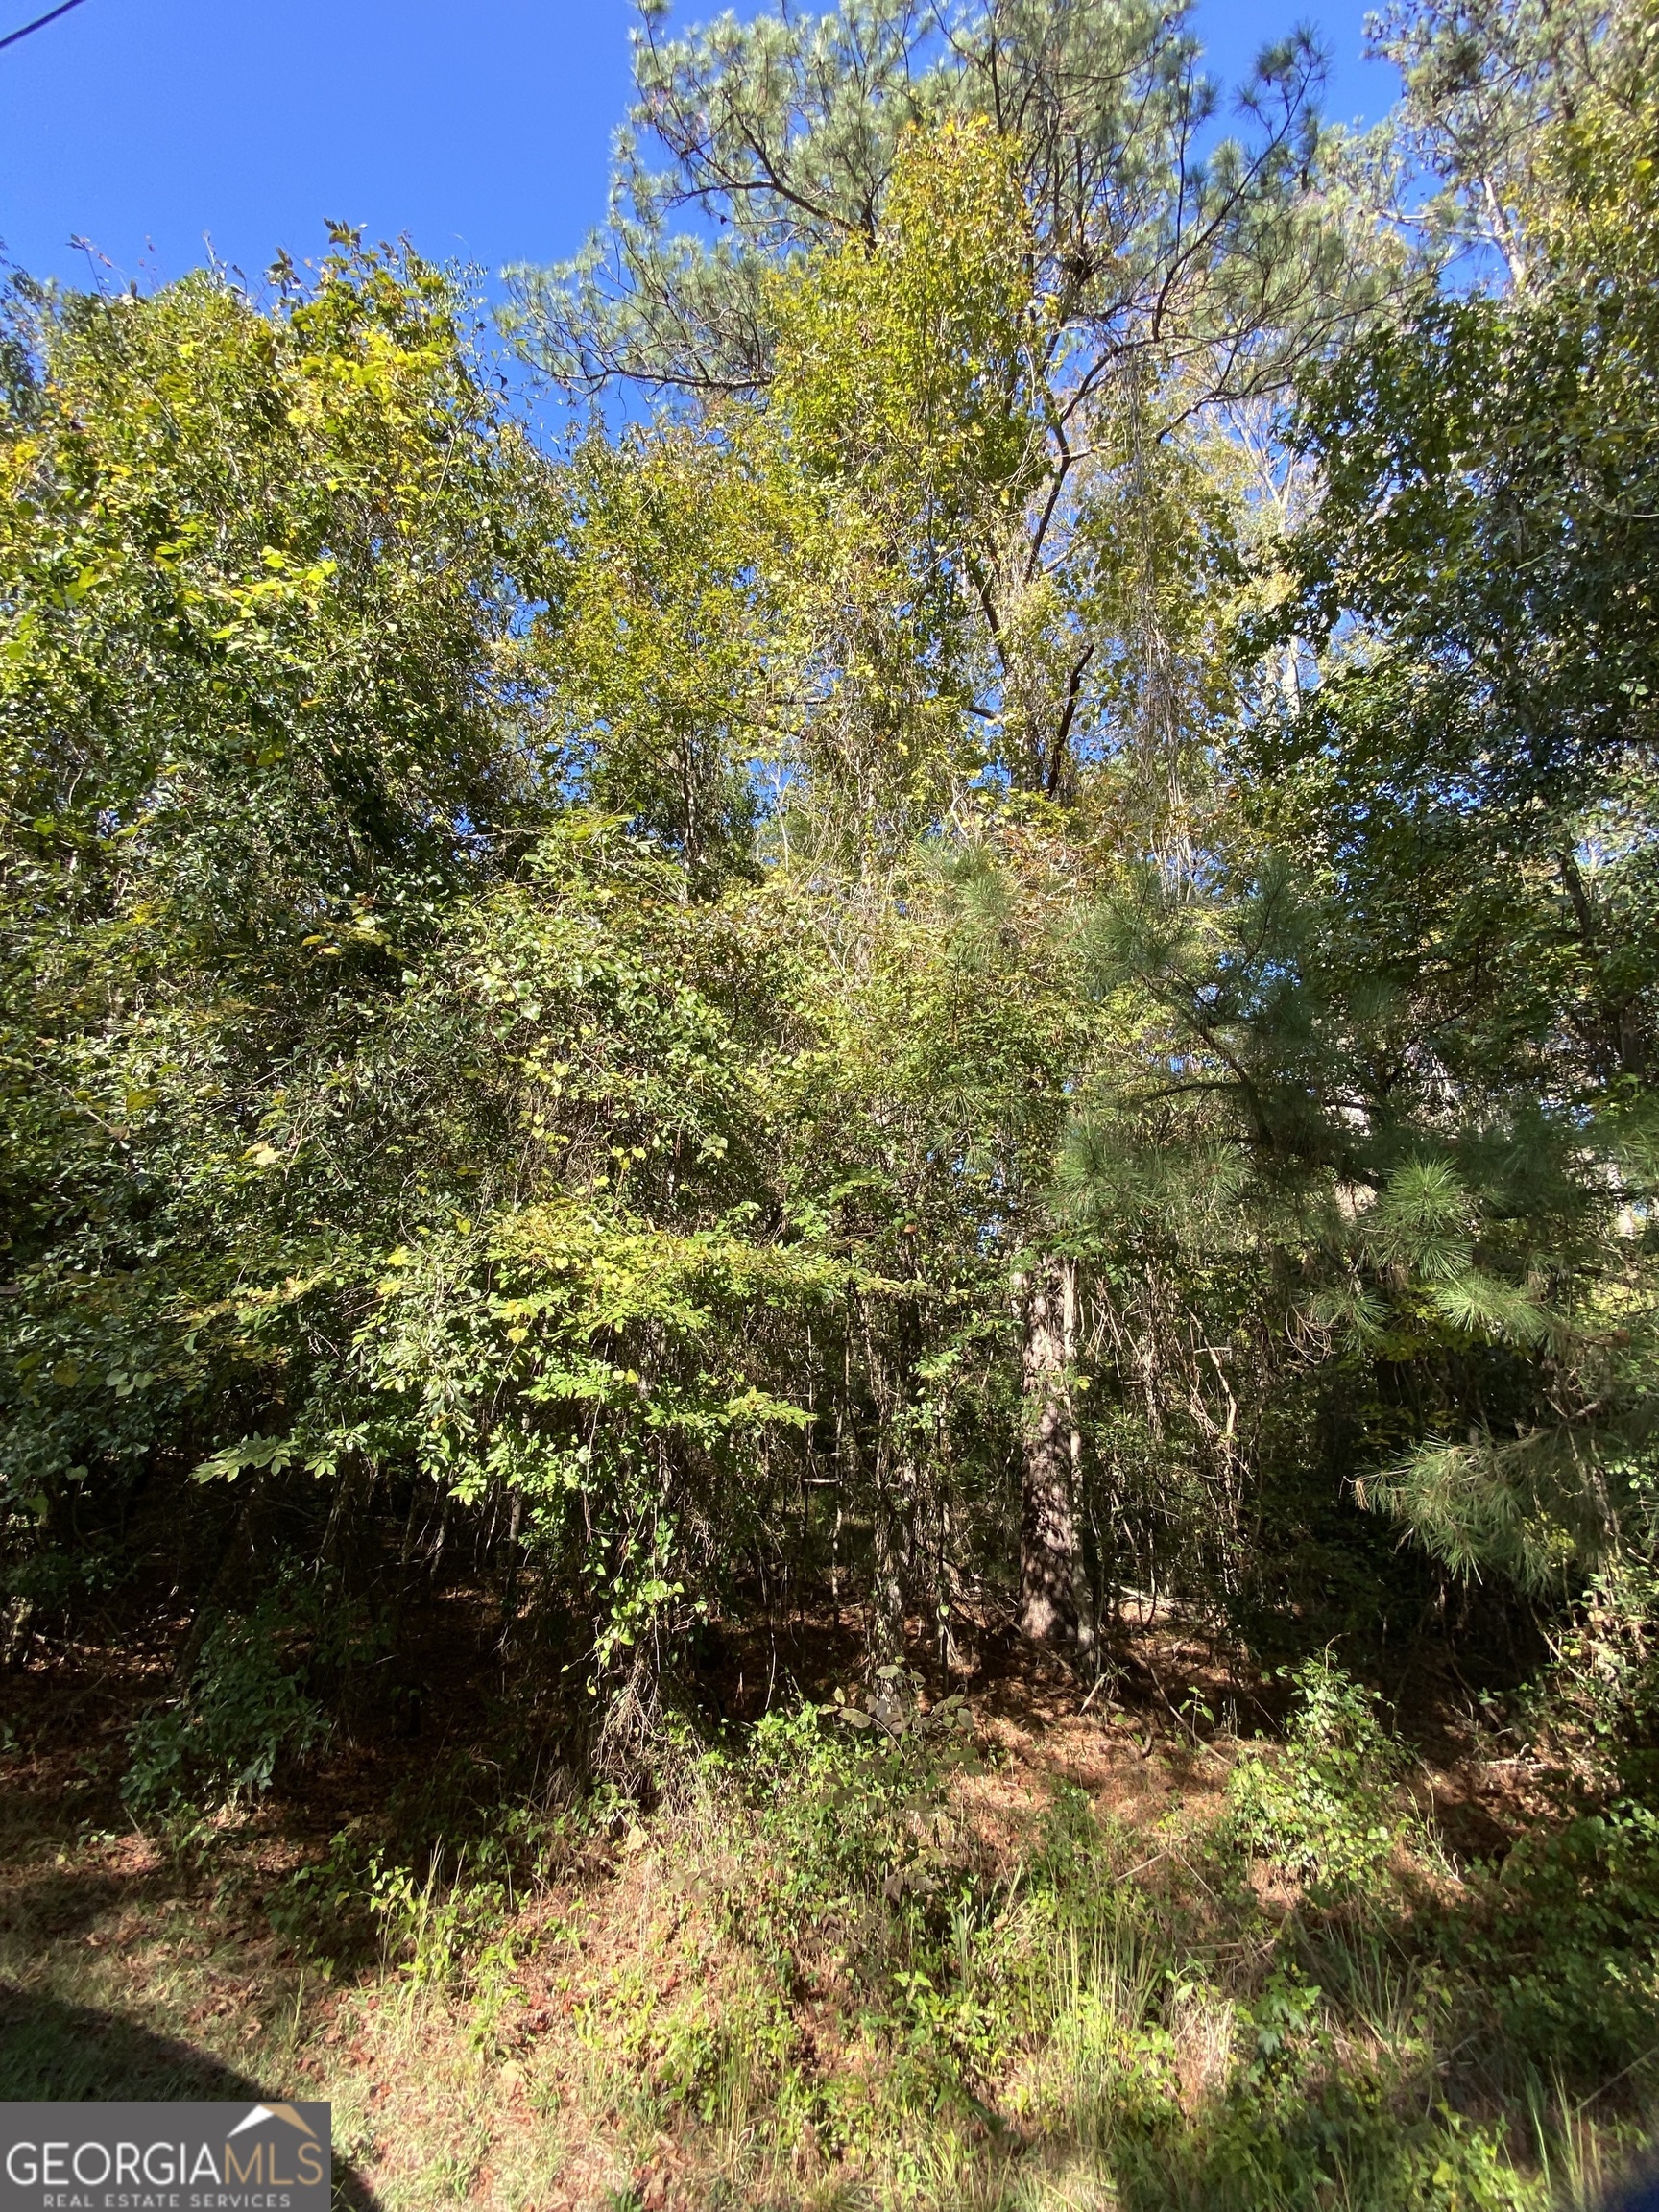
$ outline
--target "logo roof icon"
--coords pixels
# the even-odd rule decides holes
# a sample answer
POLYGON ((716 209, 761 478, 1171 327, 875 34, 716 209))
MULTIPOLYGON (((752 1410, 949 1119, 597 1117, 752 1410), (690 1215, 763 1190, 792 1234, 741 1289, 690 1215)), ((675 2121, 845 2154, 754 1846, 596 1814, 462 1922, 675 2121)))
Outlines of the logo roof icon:
POLYGON ((271 2104, 257 2104, 229 2132, 231 2136, 235 2136, 270 2119, 278 2119, 315 2140, 315 2131, 292 2104, 279 2103, 271 2104))

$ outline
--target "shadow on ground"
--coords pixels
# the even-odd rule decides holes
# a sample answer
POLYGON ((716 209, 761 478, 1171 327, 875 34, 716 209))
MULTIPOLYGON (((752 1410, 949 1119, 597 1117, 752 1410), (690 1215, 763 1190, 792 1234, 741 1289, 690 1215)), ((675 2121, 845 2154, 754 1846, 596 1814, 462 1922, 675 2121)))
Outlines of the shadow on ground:
MULTIPOLYGON (((222 2101, 249 2104, 281 2092, 281 2086, 263 2085, 185 2042, 157 2035, 118 2014, 27 1992, 0 1980, 0 2100, 70 2102, 136 2101, 222 2101)), ((335 2154, 334 2201, 348 2212, 378 2212, 377 2200, 360 2176, 335 2154)))

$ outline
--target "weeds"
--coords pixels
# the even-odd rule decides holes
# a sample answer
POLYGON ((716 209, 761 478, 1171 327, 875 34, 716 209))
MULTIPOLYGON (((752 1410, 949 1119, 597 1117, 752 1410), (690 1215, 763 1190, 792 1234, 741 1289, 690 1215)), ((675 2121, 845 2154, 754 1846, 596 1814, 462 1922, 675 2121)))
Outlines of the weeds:
POLYGON ((517 2207, 595 2138, 611 2146, 567 2200, 755 2211, 807 2205, 981 2212, 1579 2212, 1631 2154, 1659 2039, 1659 1823, 1625 1804, 1515 1847, 1503 1866, 1451 1872, 1397 1795, 1404 1761, 1373 1702, 1325 1661, 1300 1673, 1284 1753, 1242 1749, 1219 1807, 1166 1814, 1157 1833, 1102 1816, 1084 1789, 1054 1782, 993 1848, 974 1792, 1011 1782, 954 1705, 929 1708, 909 1676, 767 1718, 691 1759, 677 1800, 650 1814, 611 1794, 488 1794, 519 1762, 443 1764, 267 1891, 269 1918, 299 1953, 295 1982, 265 1991, 262 2033, 273 2077, 337 2067, 341 2133, 391 2212, 474 2196, 517 2207))
POLYGON ((1609 1955, 1624 1958, 1632 2017, 1656 2018, 1651 1990, 1626 1956, 1635 1926, 1659 1931, 1659 1899, 1647 1897, 1647 1830, 1627 1817, 1527 1859, 1505 1882, 1510 1945, 1576 1943, 1585 1974, 1554 1985, 1555 2012, 1526 2013, 1523 1985, 1481 1988, 1488 1893, 1477 1882, 1432 1911, 1395 1796, 1405 1763, 1370 1699, 1326 1660, 1300 1671, 1286 1757, 1239 1759, 1220 1827, 1190 1844, 1203 1868, 1196 1891, 1123 1880, 1134 1839, 1100 1823, 1080 1790, 1055 1791, 1014 1883, 982 1865, 952 1804, 958 1743, 944 1732, 849 1726, 832 1707, 768 1717, 740 1756, 720 1760, 701 1838, 677 1845, 720 1876, 728 1991, 676 2008, 654 2008, 640 1983, 619 2051, 665 2107, 731 2138, 749 2122, 781 2153, 806 2141, 845 2170, 883 2176, 879 2200, 939 2205, 1110 2204, 1129 2212, 1187 2204, 1239 2212, 1424 2206, 1446 2212, 1544 2212, 1618 2140, 1569 2105, 1559 2072, 1537 2093, 1567 2017, 1599 2016, 1601 2053, 1623 2015, 1608 2016, 1609 1955), (1472 2010, 1497 2014, 1534 2090, 1517 2101, 1460 2060, 1472 2010), (1297 1888, 1287 1905, 1264 1905, 1242 1878, 1259 1857, 1297 1888), (798 2023, 827 1997, 835 2026, 805 2049, 798 2023), (1592 1916, 1587 1885, 1591 1863, 1618 1872, 1592 1916))
POLYGON ((384 1625, 345 1600, 332 1575, 290 1570, 247 1612, 228 1610, 204 1617, 200 1644, 173 1693, 151 1705, 131 1733, 122 1794, 136 1816, 188 1824, 228 1808, 241 1808, 268 1792, 282 1771, 297 1771, 339 1729, 384 1652, 384 1625))
POLYGON ((268 1791, 283 1759, 300 1759, 325 1740, 330 1722, 276 1631, 274 1607, 244 1617, 228 1617, 213 1626, 182 1692, 153 1708, 132 1730, 123 1793, 135 1814, 152 1816, 241 1802, 268 1791))
POLYGON ((1328 1900, 1347 1895, 1376 1877, 1391 1853, 1400 1827, 1393 1798, 1407 1761, 1381 1724, 1375 1697, 1354 1682, 1326 1654, 1310 1658, 1292 1672, 1296 1700, 1282 1758, 1270 1763, 1253 1751, 1240 1759, 1231 1776, 1228 1793, 1236 1835, 1242 1847, 1305 1884, 1312 1896, 1328 1900))

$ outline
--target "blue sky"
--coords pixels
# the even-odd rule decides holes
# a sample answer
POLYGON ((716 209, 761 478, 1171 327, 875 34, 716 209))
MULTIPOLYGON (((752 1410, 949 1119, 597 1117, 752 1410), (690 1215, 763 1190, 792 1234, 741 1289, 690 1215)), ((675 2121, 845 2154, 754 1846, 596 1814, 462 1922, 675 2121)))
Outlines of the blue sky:
MULTIPOLYGON (((628 97, 627 0, 84 0, 80 8, 0 56, 0 237, 11 259, 38 275, 85 281, 89 263, 68 241, 88 237, 122 276, 173 277, 202 259, 205 235, 222 257, 255 276, 281 245, 302 261, 319 252, 325 217, 364 224, 374 237, 406 231, 428 255, 474 260, 493 275, 505 261, 561 258, 603 214, 609 134, 628 97)), ((1300 19, 1313 24, 1335 53, 1330 112, 1375 119, 1392 96, 1390 72, 1359 60, 1364 9, 1344 0, 1202 0, 1196 14, 1218 73, 1237 78, 1262 42, 1300 19)), ((0 0, 0 36, 39 12, 50 0, 0 0)), ((674 14, 687 22, 717 10, 679 0, 674 14)))

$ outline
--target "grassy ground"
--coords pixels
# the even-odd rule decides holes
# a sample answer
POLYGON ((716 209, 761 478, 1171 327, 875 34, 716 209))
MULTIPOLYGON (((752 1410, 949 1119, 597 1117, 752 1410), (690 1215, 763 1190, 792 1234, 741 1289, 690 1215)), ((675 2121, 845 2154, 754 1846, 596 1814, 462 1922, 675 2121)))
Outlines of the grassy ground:
POLYGON ((387 2207, 626 2208, 893 2205, 1053 2208, 1536 2208, 1585 2205, 1638 2149, 1653 2089, 1659 1839, 1636 1811, 1570 1825, 1527 1792, 1525 1763, 1482 1761, 1478 1741, 1438 1737, 1434 1761, 1402 1753, 1341 1674, 1313 1670, 1293 1700, 1289 1744, 1242 1742, 1204 1718, 1226 1707, 1201 1647, 1143 1632, 1122 1702, 1011 1661, 952 1701, 903 1676, 841 1684, 854 1717, 800 1701, 681 1756, 674 1791, 648 1815, 458 1726, 373 1757, 343 1745, 251 1811, 132 1824, 116 1790, 143 1671, 91 1659, 20 1681, 0 1767, 0 2096, 277 2095, 332 2099, 343 2200, 387 2207))

